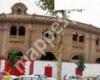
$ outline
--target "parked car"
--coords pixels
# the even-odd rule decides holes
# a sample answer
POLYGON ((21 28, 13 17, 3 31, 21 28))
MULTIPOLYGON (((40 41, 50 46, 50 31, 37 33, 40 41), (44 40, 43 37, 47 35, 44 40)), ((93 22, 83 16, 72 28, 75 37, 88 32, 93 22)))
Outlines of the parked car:
POLYGON ((47 76, 40 74, 36 74, 33 76, 38 76, 40 80, 47 80, 47 76))
POLYGON ((81 77, 77 75, 65 75, 63 80, 81 80, 81 77))
POLYGON ((96 80, 100 80, 100 75, 97 75, 96 78, 96 80))
POLYGON ((96 80, 96 77, 90 76, 85 76, 87 77, 83 77, 82 80, 96 80))
POLYGON ((56 80, 56 78, 50 77, 48 77, 47 80, 56 80))
POLYGON ((42 74, 36 74, 33 76, 38 76, 40 80, 56 80, 56 78, 50 77, 48 77, 42 74))
POLYGON ((19 80, 40 80, 38 76, 30 75, 32 76, 28 75, 23 75, 25 76, 21 76, 20 75, 19 80))

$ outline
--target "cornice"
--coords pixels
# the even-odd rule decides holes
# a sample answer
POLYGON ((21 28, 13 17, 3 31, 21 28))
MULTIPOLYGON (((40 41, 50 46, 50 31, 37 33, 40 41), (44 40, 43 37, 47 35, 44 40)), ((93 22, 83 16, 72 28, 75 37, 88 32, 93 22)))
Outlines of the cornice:
MULTIPOLYGON (((27 15, 29 14, 25 15, 20 15, 6 14, 2 13, 4 14, 0 14, 0 23, 24 23, 37 24, 50 25, 54 22, 59 22, 60 24, 64 24, 64 20, 61 18, 52 17, 48 16, 39 15, 33 14, 35 15, 27 15)), ((87 32, 92 33, 99 35, 100 35, 100 28, 98 28, 92 25, 87 24, 74 21, 73 21, 66 19, 67 22, 68 20, 68 24, 67 28, 74 29, 75 30, 79 30, 87 32)))
POLYGON ((76 30, 80 30, 85 32, 93 34, 100 35, 100 28, 98 28, 95 26, 83 23, 77 22, 72 23, 74 22, 70 20, 69 23, 68 28, 76 30), (75 23, 77 24, 74 24, 75 23))

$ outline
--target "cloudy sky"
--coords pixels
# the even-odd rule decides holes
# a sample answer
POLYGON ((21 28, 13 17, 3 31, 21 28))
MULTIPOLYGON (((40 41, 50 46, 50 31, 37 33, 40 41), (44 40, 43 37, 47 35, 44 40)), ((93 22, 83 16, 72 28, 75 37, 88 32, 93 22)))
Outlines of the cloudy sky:
MULTIPOLYGON (((100 27, 100 0, 81 0, 81 2, 76 8, 84 8, 85 10, 84 11, 80 13, 81 12, 72 12, 70 15, 70 19, 78 21, 85 23, 91 24, 96 26, 99 27, 100 27)), ((33 14, 43 14, 44 16, 45 12, 39 8, 36 4, 36 2, 39 0, 0 0, 0 13, 10 13, 11 11, 11 9, 9 8, 13 7, 11 6, 18 2, 21 2, 25 4, 28 8, 28 13, 33 14)), ((73 0, 69 1, 71 2, 70 6, 66 3, 65 5, 64 3, 66 2, 61 2, 65 0, 57 0, 57 4, 60 5, 61 5, 60 7, 61 9, 61 6, 64 5, 64 7, 66 10, 69 6, 69 8, 72 7, 70 8, 75 8, 74 6, 76 5, 75 2, 71 1, 73 0)))
POLYGON ((78 12, 73 12, 70 14, 70 18, 74 20, 80 21, 86 23, 94 25, 98 27, 100 27, 100 0, 55 0, 55 4, 56 2, 55 6, 57 6, 54 8, 59 9, 78 9, 76 8, 81 9, 79 8, 85 9, 82 13, 78 12), (61 5, 63 6, 58 6, 61 5))

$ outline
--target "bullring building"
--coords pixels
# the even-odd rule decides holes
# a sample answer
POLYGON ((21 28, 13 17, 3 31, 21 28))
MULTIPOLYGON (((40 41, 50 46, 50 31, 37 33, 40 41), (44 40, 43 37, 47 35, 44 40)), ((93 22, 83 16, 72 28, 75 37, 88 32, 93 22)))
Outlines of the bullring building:
MULTIPOLYGON (((60 25, 61 27, 63 23, 63 19, 61 18, 52 17, 48 16, 38 15, 35 14, 31 15, 27 13, 27 7, 22 3, 17 3, 13 5, 11 9, 12 11, 11 13, 7 14, 4 13, 0 14, 0 58, 7 58, 7 57, 11 51, 16 50, 20 53, 25 54, 27 54, 26 53, 30 46, 34 48, 34 44, 37 40, 42 39, 43 41, 44 32, 48 29, 50 29, 53 22, 59 22, 62 24, 60 25)), ((63 33, 64 35, 62 39, 63 41, 63 47, 64 45, 63 52, 63 61, 71 61, 76 60, 79 58, 79 54, 82 53, 85 55, 85 61, 87 62, 96 63, 100 63, 100 29, 92 25, 90 25, 78 22, 73 23, 71 20, 66 19, 66 22, 67 20, 69 24, 68 25, 64 30, 63 33)), ((44 51, 45 55, 43 55, 40 53, 37 59, 42 60, 56 60, 57 58, 57 53, 56 48, 50 47, 52 46, 47 46, 47 47, 44 51)), ((57 40, 52 42, 54 43, 53 44, 57 46, 57 40)), ((49 38, 49 34, 45 34, 45 36, 49 38)), ((49 44, 47 43, 46 43, 47 45, 49 44)), ((40 52, 38 51, 37 51, 38 53, 40 52)))

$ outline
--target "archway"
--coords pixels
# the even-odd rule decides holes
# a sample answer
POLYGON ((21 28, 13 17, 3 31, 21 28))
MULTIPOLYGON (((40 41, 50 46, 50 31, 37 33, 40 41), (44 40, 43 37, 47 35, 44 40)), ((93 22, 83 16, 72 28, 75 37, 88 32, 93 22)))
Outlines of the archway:
POLYGON ((72 60, 78 60, 79 59, 79 55, 76 55, 72 57, 72 60))
POLYGON ((97 58, 95 62, 96 63, 100 63, 100 58, 97 58))
POLYGON ((51 52, 46 52, 44 56, 43 54, 40 59, 41 60, 51 61, 55 61, 56 59, 55 55, 51 52))

